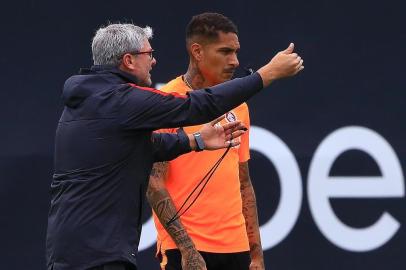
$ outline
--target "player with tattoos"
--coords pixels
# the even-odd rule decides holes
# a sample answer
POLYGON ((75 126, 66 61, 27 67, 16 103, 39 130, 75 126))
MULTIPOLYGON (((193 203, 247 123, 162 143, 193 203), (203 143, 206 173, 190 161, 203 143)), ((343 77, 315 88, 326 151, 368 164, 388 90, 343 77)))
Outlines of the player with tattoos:
MULTIPOLYGON (((169 162, 155 163, 150 178, 147 197, 154 211, 154 218, 158 233, 157 248, 162 269, 207 269, 212 270, 221 269, 246 270, 265 269, 260 237, 255 194, 250 180, 248 163, 249 157, 249 131, 240 138, 240 145, 230 150, 206 187, 189 211, 173 222, 167 222, 173 217, 188 195, 224 152, 224 150, 189 153, 169 162)), ((240 47, 237 28, 232 21, 223 15, 215 13, 204 13, 193 17, 186 29, 186 45, 190 60, 188 69, 185 74, 174 79, 161 89, 166 92, 176 91, 184 94, 195 89, 210 87, 231 79, 239 64, 237 56, 240 47)), ((245 103, 228 112, 221 123, 225 123, 240 120, 248 129, 250 125, 248 107, 245 103)), ((200 126, 185 127, 185 131, 189 134, 198 131, 200 126)))

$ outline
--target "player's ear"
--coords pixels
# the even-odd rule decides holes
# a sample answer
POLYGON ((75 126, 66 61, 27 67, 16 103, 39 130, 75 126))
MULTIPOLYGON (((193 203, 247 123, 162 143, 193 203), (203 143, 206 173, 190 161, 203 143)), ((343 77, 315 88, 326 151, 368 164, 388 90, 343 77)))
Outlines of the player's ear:
POLYGON ((201 61, 203 53, 203 52, 201 44, 196 43, 192 43, 190 46, 190 53, 193 58, 197 61, 201 61))

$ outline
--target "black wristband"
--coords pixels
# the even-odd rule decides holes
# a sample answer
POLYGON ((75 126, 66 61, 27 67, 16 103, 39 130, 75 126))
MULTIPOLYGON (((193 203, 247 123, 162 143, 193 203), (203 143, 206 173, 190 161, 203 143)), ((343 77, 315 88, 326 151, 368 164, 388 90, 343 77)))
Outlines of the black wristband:
POLYGON ((195 132, 197 133, 193 133, 194 138, 196 143, 196 150, 194 151, 198 152, 203 151, 205 149, 205 145, 200 132, 195 132))

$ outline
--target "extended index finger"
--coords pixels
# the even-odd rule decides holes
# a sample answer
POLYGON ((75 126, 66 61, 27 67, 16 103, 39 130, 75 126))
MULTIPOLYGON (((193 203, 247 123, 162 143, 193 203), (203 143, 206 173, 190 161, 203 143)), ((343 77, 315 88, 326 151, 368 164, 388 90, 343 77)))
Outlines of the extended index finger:
POLYGON ((223 115, 210 122, 211 125, 213 126, 218 123, 225 118, 225 115, 223 115))

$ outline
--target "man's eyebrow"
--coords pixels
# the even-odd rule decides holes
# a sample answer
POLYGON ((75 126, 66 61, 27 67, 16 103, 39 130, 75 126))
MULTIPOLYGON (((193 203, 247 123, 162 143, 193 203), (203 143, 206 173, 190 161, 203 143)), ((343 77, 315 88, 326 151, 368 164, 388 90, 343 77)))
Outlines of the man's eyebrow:
POLYGON ((226 47, 221 47, 217 49, 220 51, 237 51, 241 48, 226 47))

